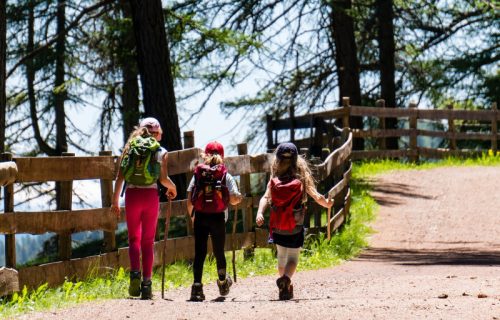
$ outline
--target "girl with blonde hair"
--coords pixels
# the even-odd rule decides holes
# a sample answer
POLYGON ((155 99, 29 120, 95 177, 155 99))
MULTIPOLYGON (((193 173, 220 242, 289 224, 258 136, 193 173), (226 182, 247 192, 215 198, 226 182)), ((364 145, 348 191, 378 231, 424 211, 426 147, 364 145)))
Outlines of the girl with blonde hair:
POLYGON ((260 201, 255 223, 261 227, 264 223, 264 212, 270 205, 271 211, 269 224, 270 232, 269 242, 276 244, 277 252, 279 277, 276 282, 278 287, 280 300, 288 300, 293 298, 293 287, 291 279, 297 268, 300 249, 304 242, 304 228, 305 204, 307 200, 307 195, 311 196, 318 204, 329 209, 333 204, 333 200, 326 198, 317 191, 312 173, 305 159, 299 156, 296 146, 292 143, 282 143, 276 149, 271 168, 271 179, 268 184, 266 191, 260 201))

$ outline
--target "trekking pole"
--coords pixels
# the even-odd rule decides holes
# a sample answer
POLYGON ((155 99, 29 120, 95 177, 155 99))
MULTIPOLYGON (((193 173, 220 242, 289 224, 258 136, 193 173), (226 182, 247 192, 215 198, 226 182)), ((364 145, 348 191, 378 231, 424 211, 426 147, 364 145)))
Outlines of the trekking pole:
POLYGON ((236 267, 235 258, 236 236, 235 238, 237 219, 238 207, 236 204, 234 207, 234 215, 232 231, 232 262, 233 270, 234 282, 237 282, 236 267))
POLYGON ((165 219, 165 223, 164 240, 162 254, 162 281, 161 288, 162 292, 161 296, 163 300, 164 298, 164 291, 165 279, 166 257, 166 251, 168 235, 170 220, 172 208, 172 202, 169 196, 168 199, 168 207, 167 214, 165 219))

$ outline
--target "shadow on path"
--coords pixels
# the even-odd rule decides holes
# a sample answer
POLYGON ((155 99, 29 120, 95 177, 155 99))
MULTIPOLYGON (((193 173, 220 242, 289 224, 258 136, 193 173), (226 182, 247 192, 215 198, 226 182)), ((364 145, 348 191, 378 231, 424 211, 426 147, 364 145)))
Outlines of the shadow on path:
POLYGON ((410 249, 388 248, 370 248, 355 259, 359 261, 390 262, 401 265, 419 266, 422 265, 471 265, 484 266, 488 265, 495 266, 500 266, 500 249, 484 250, 458 249, 410 249))

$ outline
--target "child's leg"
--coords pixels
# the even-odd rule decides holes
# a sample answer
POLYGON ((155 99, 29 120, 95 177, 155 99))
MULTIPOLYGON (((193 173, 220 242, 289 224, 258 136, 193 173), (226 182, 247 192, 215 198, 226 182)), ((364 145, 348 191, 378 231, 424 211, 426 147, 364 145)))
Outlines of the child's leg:
POLYGON ((140 260, 140 254, 141 224, 142 196, 139 189, 130 188, 126 190, 125 201, 126 220, 127 224, 128 233, 129 249, 129 254, 131 269, 133 271, 141 271, 140 260))
POLYGON ((216 260, 218 274, 218 278, 222 281, 226 279, 226 260, 224 252, 225 242, 225 225, 224 214, 215 214, 210 217, 210 231, 213 250, 216 260))
POLYGON ((194 227, 195 245, 195 256, 193 265, 194 283, 201 283, 202 280, 203 266, 207 253, 207 246, 209 231, 209 229, 206 224, 206 218, 203 214, 195 213, 194 227))
POLYGON ((298 260, 300 248, 289 248, 277 245, 278 269, 279 275, 281 276, 285 275, 291 278, 295 272, 298 264, 298 260))
POLYGON ((143 209, 141 217, 142 227, 142 237, 141 241, 142 259, 143 279, 148 280, 151 278, 154 255, 154 242, 158 218, 159 201, 157 189, 151 189, 143 189, 143 195, 142 199, 143 205, 143 209))

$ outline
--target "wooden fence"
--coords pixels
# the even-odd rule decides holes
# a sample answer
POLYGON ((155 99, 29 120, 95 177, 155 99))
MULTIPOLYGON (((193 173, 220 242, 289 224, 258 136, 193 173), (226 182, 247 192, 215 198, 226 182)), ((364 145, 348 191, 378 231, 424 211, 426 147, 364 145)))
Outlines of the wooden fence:
MULTIPOLYGON (((0 283, 14 282, 12 272, 16 267, 16 249, 15 240, 16 234, 41 234, 52 232, 58 235, 59 261, 40 265, 17 269, 18 285, 0 287, 0 295, 8 294, 23 286, 34 287, 46 282, 52 285, 60 284, 66 279, 81 279, 91 274, 102 274, 120 266, 129 267, 128 248, 117 248, 115 238, 118 223, 125 221, 124 207, 118 220, 110 211, 113 183, 118 168, 117 157, 102 151, 99 156, 87 157, 75 157, 72 153, 59 157, 13 157, 9 154, 1 154, 0 173, 0 185, 4 186, 4 213, 0 215, 0 234, 5 234, 6 258, 6 266, 11 269, 0 269, 0 283), (54 181, 58 191, 56 211, 14 212, 15 199, 14 184, 21 184, 54 181), (71 234, 77 232, 99 230, 104 231, 105 254, 76 259, 71 259, 71 234), (93 209, 72 209, 73 184, 75 180, 100 180, 102 208, 93 209)), ((323 230, 333 232, 344 222, 349 211, 351 163, 352 135, 345 129, 337 140, 338 148, 329 154, 324 161, 313 166, 317 179, 322 182, 330 197, 335 199, 335 206, 329 219, 324 217, 326 210, 314 212, 312 226, 309 218, 306 222, 312 231, 323 230), (320 221, 327 221, 326 225, 322 225, 320 221)), ((225 163, 229 172, 234 176, 239 177, 241 193, 245 196, 239 207, 239 221, 242 225, 243 232, 237 233, 234 239, 231 234, 227 235, 226 250, 231 250, 234 240, 237 248, 258 247, 267 247, 267 231, 254 227, 254 211, 261 197, 252 190, 250 176, 254 174, 269 174, 272 154, 247 155, 247 144, 239 144, 238 149, 239 155, 225 157, 225 163)), ((187 214, 187 200, 172 201, 172 217, 186 218, 187 236, 167 239, 167 263, 182 259, 192 259, 194 255, 194 241, 190 220, 187 214)), ((197 148, 189 148, 179 151, 169 152, 169 175, 185 174, 190 178, 194 164, 199 161, 202 150, 197 148)), ((155 266, 161 262, 162 240, 155 243, 155 266)), ((194 145, 194 132, 187 132, 184 137, 185 145, 194 145)), ((168 203, 161 203, 159 219, 165 218, 168 203)))
POLYGON ((471 156, 483 153, 487 149, 461 149, 457 147, 457 141, 461 140, 466 141, 476 140, 489 142, 490 149, 496 154, 500 137, 498 130, 498 123, 500 116, 495 102, 490 110, 454 110, 451 105, 445 110, 428 109, 418 109, 415 103, 410 103, 409 108, 385 108, 385 100, 377 100, 376 107, 354 106, 350 105, 349 98, 344 97, 342 107, 327 111, 315 113, 290 118, 274 119, 269 115, 267 119, 267 130, 268 148, 272 150, 279 142, 278 133, 281 129, 289 131, 289 140, 295 141, 297 145, 309 148, 314 156, 320 156, 322 146, 331 146, 333 136, 337 135, 335 126, 349 127, 349 117, 358 116, 376 119, 377 128, 358 129, 352 130, 353 138, 373 139, 377 141, 374 150, 353 150, 351 159, 392 158, 407 158, 415 162, 419 157, 430 158, 440 158, 450 156, 471 156), (434 148, 419 146, 416 141, 420 137, 442 138, 448 141, 448 148, 434 148), (406 147, 395 150, 386 150, 386 139, 391 137, 400 138, 404 137, 409 140, 406 147), (393 118, 408 121, 408 128, 386 129, 385 118, 393 118), (420 124, 424 121, 432 121, 437 124, 441 124, 447 130, 434 130, 422 129, 420 124), (309 130, 310 134, 306 138, 295 140, 295 133, 298 129, 309 130), (482 132, 474 132, 473 128, 478 129, 482 132))

